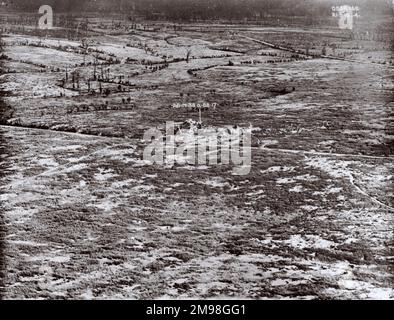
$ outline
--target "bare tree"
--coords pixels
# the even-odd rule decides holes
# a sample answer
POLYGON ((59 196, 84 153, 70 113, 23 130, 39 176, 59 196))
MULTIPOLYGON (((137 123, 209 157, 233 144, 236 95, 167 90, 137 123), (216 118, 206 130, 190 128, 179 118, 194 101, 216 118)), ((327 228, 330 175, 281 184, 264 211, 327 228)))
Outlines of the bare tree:
POLYGON ((97 78, 97 65, 98 61, 97 56, 95 56, 94 63, 94 70, 93 79, 96 80, 97 78))
POLYGON ((84 61, 83 64, 86 65, 86 56, 88 52, 89 48, 89 42, 86 38, 81 40, 81 47, 83 50, 84 61))
POLYGON ((187 50, 186 59, 187 63, 189 63, 190 58, 192 51, 193 50, 189 49, 187 50))
POLYGON ((75 72, 72 72, 72 88, 75 89, 75 72))

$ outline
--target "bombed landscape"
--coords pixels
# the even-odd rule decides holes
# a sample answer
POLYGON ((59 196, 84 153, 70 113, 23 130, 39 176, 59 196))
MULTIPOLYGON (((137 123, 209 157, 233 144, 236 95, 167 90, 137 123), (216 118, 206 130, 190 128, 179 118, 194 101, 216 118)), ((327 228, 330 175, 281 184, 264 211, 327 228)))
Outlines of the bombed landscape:
POLYGON ((0 299, 394 299, 394 160, 394 22, 392 1, 330 1, 177 0, 137 1, 25 1, 4 1, 0 7, 0 299))

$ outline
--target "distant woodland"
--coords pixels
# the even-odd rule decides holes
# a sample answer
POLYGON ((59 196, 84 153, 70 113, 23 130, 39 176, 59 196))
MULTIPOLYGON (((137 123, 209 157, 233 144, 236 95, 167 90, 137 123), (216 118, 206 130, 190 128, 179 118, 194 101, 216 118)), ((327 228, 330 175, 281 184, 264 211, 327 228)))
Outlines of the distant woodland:
POLYGON ((66 12, 73 13, 86 12, 119 13, 139 15, 148 19, 155 18, 159 18, 171 20, 186 20, 243 19, 252 19, 276 16, 311 16, 315 17, 331 15, 331 6, 344 4, 353 5, 357 5, 361 8, 363 12, 373 15, 393 14, 393 0, 67 0, 9 0, 11 1, 4 0, 2 10, 8 9, 12 10, 34 12, 43 4, 48 4, 52 6, 56 12, 66 12))

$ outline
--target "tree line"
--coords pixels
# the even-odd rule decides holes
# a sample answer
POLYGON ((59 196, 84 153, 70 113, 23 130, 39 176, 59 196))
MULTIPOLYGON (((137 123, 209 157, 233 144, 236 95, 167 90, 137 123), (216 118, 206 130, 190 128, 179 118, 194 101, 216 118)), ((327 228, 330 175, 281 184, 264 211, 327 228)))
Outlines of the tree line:
MULTIPOLYGON (((232 19, 257 18, 261 18, 273 16, 331 16, 331 6, 344 4, 344 0, 70 0, 66 1, 62 0, 47 0, 46 3, 52 6, 55 12, 68 12, 72 13, 85 12, 134 14, 142 16, 148 19, 191 20, 232 19)), ((392 14, 393 10, 393 5, 392 0, 347 0, 345 4, 352 5, 358 5, 365 14, 392 14)), ((17 10, 32 11, 37 11, 42 4, 42 0, 10 0, 6 2, 8 6, 17 10)))

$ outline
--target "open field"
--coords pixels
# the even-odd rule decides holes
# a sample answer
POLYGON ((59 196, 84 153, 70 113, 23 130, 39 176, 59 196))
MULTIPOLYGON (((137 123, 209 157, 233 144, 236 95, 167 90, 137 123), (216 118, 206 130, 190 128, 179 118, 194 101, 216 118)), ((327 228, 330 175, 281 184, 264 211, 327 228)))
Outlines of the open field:
POLYGON ((56 35, 40 36, 27 27, 24 32, 9 31, 3 35, 1 88, 2 92, 0 139, 0 193, 2 216, 0 235, 5 259, 3 296, 7 299, 20 298, 229 298, 394 298, 393 171, 394 54, 388 41, 351 39, 330 28, 313 29, 261 27, 242 25, 229 32, 219 24, 214 28, 190 24, 177 31, 161 25, 154 30, 108 30, 104 23, 96 22, 83 37, 71 39, 57 30, 56 35), (144 132, 153 127, 164 128, 166 121, 184 122, 189 119, 198 120, 199 111, 172 107, 178 103, 216 103, 218 107, 202 111, 203 128, 225 129, 230 126, 252 128, 252 166, 249 176, 234 176, 231 166, 151 165, 142 160, 144 132))

